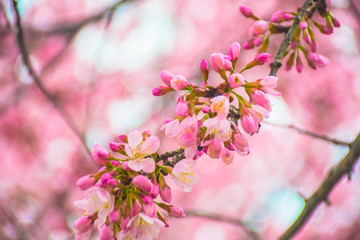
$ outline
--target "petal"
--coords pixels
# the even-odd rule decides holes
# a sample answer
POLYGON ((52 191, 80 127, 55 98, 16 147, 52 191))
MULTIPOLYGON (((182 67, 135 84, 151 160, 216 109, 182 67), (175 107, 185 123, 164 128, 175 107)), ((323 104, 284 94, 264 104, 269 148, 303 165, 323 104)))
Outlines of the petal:
POLYGON ((128 138, 128 142, 131 149, 137 148, 136 147, 143 141, 143 137, 140 131, 136 130, 137 131, 133 131, 129 133, 128 138))
POLYGON ((141 171, 143 169, 144 165, 142 161, 132 160, 131 160, 127 162, 128 167, 135 171, 141 171))
POLYGON ((151 136, 145 140, 141 145, 140 151, 146 155, 148 155, 156 152, 158 149, 160 145, 160 142, 158 137, 154 136, 151 136))
POLYGON ((192 159, 196 153, 197 151, 197 146, 198 145, 195 144, 185 147, 185 157, 189 159, 192 159))
POLYGON ((142 161, 143 167, 143 171, 149 173, 150 173, 154 172, 155 168, 155 163, 153 159, 151 158, 146 158, 142 161))

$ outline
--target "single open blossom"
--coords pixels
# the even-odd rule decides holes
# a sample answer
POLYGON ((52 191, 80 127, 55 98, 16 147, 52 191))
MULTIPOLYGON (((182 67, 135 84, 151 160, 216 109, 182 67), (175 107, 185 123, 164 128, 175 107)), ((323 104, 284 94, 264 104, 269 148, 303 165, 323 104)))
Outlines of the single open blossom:
POLYGON ((217 117, 213 117, 215 118, 210 118, 204 121, 203 125, 207 128, 206 130, 205 137, 209 135, 211 135, 213 139, 217 140, 218 141, 226 141, 230 138, 231 134, 231 126, 229 120, 225 119, 220 119, 217 117))
POLYGON ((116 235, 117 239, 132 240, 151 240, 157 238, 160 231, 160 227, 164 227, 165 225, 163 222, 158 219, 154 218, 152 218, 142 213, 139 213, 138 215, 131 219, 128 223, 126 227, 128 231, 121 231, 116 235))
POLYGON ((222 95, 214 97, 210 100, 211 102, 211 111, 217 113, 217 117, 220 119, 222 119, 226 118, 229 112, 229 106, 230 106, 228 98, 222 95))
POLYGON ((75 201, 74 204, 78 207, 87 211, 84 213, 87 215, 91 215, 97 212, 98 219, 100 224, 104 223, 107 217, 112 210, 113 209, 114 201, 113 196, 109 195, 111 194, 103 188, 94 186, 85 191, 84 195, 85 195, 84 199, 82 200, 75 201))
POLYGON ((128 167, 135 171, 140 171, 142 170, 149 173, 154 171, 155 168, 155 164, 153 159, 145 156, 150 155, 158 150, 160 144, 159 139, 155 136, 151 136, 143 140, 143 136, 140 131, 134 131, 129 133, 128 138, 128 144, 125 145, 125 150, 130 159, 128 162, 128 167))
POLYGON ((260 86, 261 84, 260 90, 264 91, 266 93, 270 94, 274 96, 280 96, 280 93, 274 89, 275 87, 276 89, 277 85, 278 78, 273 76, 267 76, 262 78, 259 80, 260 86))
POLYGON ((185 151, 185 157, 188 158, 193 158, 196 153, 197 149, 197 142, 196 144, 197 136, 198 124, 197 120, 195 116, 187 116, 179 125, 179 130, 177 138, 179 144, 184 147, 185 151))
POLYGON ((184 159, 176 164, 173 169, 171 174, 172 178, 174 181, 182 190, 186 192, 190 192, 192 190, 192 186, 198 182, 198 178, 193 171, 193 168, 195 164, 195 161, 190 159, 184 159))

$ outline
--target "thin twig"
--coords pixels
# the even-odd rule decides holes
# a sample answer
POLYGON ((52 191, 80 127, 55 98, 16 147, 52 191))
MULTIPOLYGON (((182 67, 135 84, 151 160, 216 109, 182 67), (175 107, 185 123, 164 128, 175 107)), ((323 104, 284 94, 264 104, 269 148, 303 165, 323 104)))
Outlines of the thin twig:
POLYGON ((323 202, 328 202, 328 197, 331 192, 335 186, 344 176, 348 176, 348 179, 350 179, 355 165, 359 158, 360 154, 360 133, 351 144, 350 142, 349 152, 339 163, 334 166, 325 179, 316 191, 312 194, 310 198, 305 199, 305 205, 302 211, 298 217, 295 221, 283 234, 280 238, 280 240, 284 240, 289 239, 297 233, 306 223, 315 211, 318 206, 323 202))
POLYGON ((263 123, 273 126, 278 127, 292 129, 302 134, 310 136, 314 138, 320 139, 325 141, 330 142, 336 145, 347 146, 351 145, 350 144, 349 142, 342 141, 337 139, 328 137, 329 136, 317 134, 307 130, 302 129, 294 125, 290 124, 279 124, 266 121, 263 121, 263 123))
POLYGON ((255 231, 250 228, 244 221, 240 219, 222 215, 223 214, 209 213, 208 213, 196 210, 186 210, 185 212, 187 216, 191 216, 204 218, 221 222, 224 222, 236 225, 243 229, 243 230, 249 238, 249 239, 256 240, 260 240, 261 238, 259 234, 255 231))
POLYGON ((286 35, 280 46, 280 48, 275 59, 270 65, 271 67, 270 76, 276 76, 278 70, 282 65, 282 59, 285 52, 289 46, 292 38, 293 38, 296 29, 303 18, 308 8, 313 5, 314 1, 315 0, 306 0, 305 2, 299 11, 294 20, 292 25, 286 35))
POLYGON ((65 110, 59 103, 55 97, 46 89, 42 82, 42 81, 35 71, 31 62, 27 48, 25 42, 23 30, 21 22, 21 18, 16 0, 12 0, 12 3, 15 15, 16 38, 19 50, 22 56, 23 61, 24 65, 27 69, 35 84, 48 100, 55 108, 59 113, 65 122, 78 138, 79 139, 88 155, 91 156, 91 153, 87 146, 83 137, 70 116, 65 110))

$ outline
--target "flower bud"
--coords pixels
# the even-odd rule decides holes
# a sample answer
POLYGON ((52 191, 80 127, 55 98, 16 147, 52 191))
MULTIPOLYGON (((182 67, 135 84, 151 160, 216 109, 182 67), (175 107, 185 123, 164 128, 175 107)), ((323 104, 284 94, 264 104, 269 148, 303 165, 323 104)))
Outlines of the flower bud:
POLYGON ((257 132, 258 130, 258 124, 254 118, 251 114, 247 114, 243 116, 242 115, 241 121, 241 125, 245 132, 249 134, 252 134, 257 132))
POLYGON ((215 72, 219 72, 220 71, 225 70, 225 64, 224 55, 221 53, 212 53, 209 58, 211 67, 212 67, 215 72))
POLYGON ((120 219, 120 211, 114 210, 112 210, 109 215, 109 219, 111 223, 114 223, 119 221, 120 219))
POLYGON ((166 94, 171 91, 173 90, 170 87, 166 86, 159 86, 157 87, 152 90, 152 94, 155 96, 161 96, 166 94))
POLYGON ((263 64, 267 62, 271 56, 271 54, 267 53, 262 53, 258 55, 255 59, 259 64, 263 64))
POLYGON ((255 36, 264 34, 269 28, 269 23, 263 20, 256 20, 253 25, 249 28, 249 35, 251 36, 255 36))
POLYGON ((239 10, 242 15, 246 17, 251 17, 253 16, 253 12, 249 7, 245 6, 241 5, 243 6, 239 6, 239 10))
POLYGON ((304 67, 304 66, 301 59, 299 55, 297 55, 296 60, 296 71, 297 69, 298 73, 301 73, 304 67))
POLYGON ((102 240, 112 240, 113 238, 113 232, 110 226, 107 226, 105 223, 101 228, 99 234, 99 239, 102 240))
POLYGON ((132 183, 134 186, 139 188, 143 191, 149 193, 152 191, 152 184, 150 180, 144 176, 142 175, 137 175, 137 176, 133 178, 132 183))
POLYGON ((91 175, 87 175, 85 176, 84 176, 77 180, 76 185, 81 188, 80 189, 84 191, 85 190, 86 190, 94 185, 95 181, 95 180, 91 175))
POLYGON ((157 184, 153 183, 152 182, 153 186, 152 191, 151 191, 150 195, 154 200, 159 194, 159 186, 157 184))
POLYGON ((188 104, 181 101, 179 101, 176 106, 176 114, 181 117, 185 117, 187 115, 188 111, 188 104))
POLYGON ((228 82, 232 88, 236 88, 242 86, 244 83, 244 78, 241 74, 237 73, 230 75, 227 79, 228 82))
POLYGON ((176 75, 170 82, 171 87, 175 90, 177 91, 181 91, 182 90, 189 84, 187 80, 184 76, 180 75, 176 75))
POLYGON ((108 150, 104 148, 99 144, 95 144, 92 149, 92 156, 95 162, 99 165, 105 165, 110 155, 108 150))
POLYGON ((244 42, 242 45, 242 48, 246 50, 254 48, 254 46, 253 41, 246 41, 248 42, 244 42))
POLYGON ((203 78, 204 81, 206 82, 208 80, 209 70, 208 62, 204 59, 203 59, 200 64, 200 70, 202 74, 203 78))
POLYGON ((165 70, 160 72, 160 77, 163 83, 170 87, 170 82, 175 76, 174 74, 169 71, 165 70))
POLYGON ((230 47, 229 50, 229 55, 231 59, 233 62, 237 61, 238 57, 239 59, 240 52, 240 48, 241 48, 239 43, 237 42, 233 42, 230 47))
POLYGON ((86 232, 92 229, 93 225, 92 219, 85 215, 75 220, 73 224, 74 229, 77 231, 77 234, 81 234, 86 232))
POLYGON ((257 47, 261 45, 263 42, 264 41, 260 38, 254 38, 253 40, 253 44, 257 47))
POLYGON ((184 211, 181 207, 176 206, 172 206, 168 209, 171 211, 168 212, 170 216, 180 218, 180 217, 184 217, 185 216, 184 211))
POLYGON ((172 199, 172 195, 171 190, 167 185, 163 190, 160 186, 160 196, 163 201, 169 203, 171 203, 172 199))
POLYGON ((304 21, 301 21, 299 25, 300 29, 306 29, 308 25, 306 21, 302 20, 304 21))

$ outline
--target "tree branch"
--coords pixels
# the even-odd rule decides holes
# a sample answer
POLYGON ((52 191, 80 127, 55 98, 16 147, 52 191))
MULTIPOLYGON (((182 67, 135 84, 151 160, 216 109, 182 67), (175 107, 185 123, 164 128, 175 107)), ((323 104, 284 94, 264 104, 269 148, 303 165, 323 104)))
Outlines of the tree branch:
POLYGON ((13 9, 15 14, 15 28, 17 44, 21 55, 23 60, 23 62, 35 84, 48 100, 55 108, 59 113, 65 122, 78 138, 82 144, 85 150, 91 158, 91 153, 87 146, 83 137, 73 121, 68 113, 63 108, 59 103, 55 97, 46 89, 42 82, 42 81, 35 71, 29 56, 29 53, 26 46, 24 36, 20 15, 16 0, 12 0, 13 9))
POLYGON ((278 70, 282 65, 281 61, 285 52, 289 46, 292 38, 293 38, 296 29, 303 18, 308 8, 313 5, 314 1, 315 0, 306 0, 305 2, 299 11, 293 22, 293 23, 290 28, 280 46, 280 48, 275 59, 270 65, 271 67, 270 76, 276 76, 278 70))
POLYGON ((351 145, 349 144, 351 143, 347 142, 328 137, 324 135, 317 134, 307 130, 302 129, 296 126, 291 124, 287 125, 272 123, 273 122, 264 121, 264 123, 272 126, 284 128, 292 129, 300 133, 301 134, 307 135, 317 139, 320 139, 325 141, 330 142, 336 145, 347 146, 351 145))
POLYGON ((250 228, 245 222, 240 219, 222 215, 221 214, 209 213, 204 212, 195 210, 186 210, 185 213, 188 216, 199 217, 209 219, 216 221, 229 223, 235 225, 236 225, 243 229, 246 234, 249 238, 249 239, 256 240, 260 240, 261 238, 259 234, 255 231, 250 228))
POLYGON ((339 183, 343 176, 347 175, 349 180, 351 178, 351 174, 353 171, 354 166, 358 160, 360 155, 360 133, 354 141, 350 143, 349 150, 348 154, 336 165, 334 166, 320 186, 312 195, 311 197, 305 200, 305 205, 302 211, 298 217, 295 221, 283 234, 280 238, 280 240, 284 240, 289 239, 297 233, 306 223, 315 211, 318 206, 323 202, 328 202, 328 197, 331 192, 337 183, 339 183))

